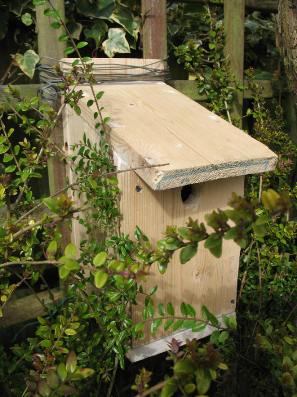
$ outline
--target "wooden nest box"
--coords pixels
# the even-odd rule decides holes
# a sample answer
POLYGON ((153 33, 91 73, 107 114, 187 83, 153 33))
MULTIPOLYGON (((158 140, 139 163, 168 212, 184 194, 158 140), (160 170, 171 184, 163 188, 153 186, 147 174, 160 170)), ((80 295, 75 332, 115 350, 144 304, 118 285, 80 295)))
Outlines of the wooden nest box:
MULTIPOLYGON (((121 192, 122 232, 133 237, 136 224, 154 243, 161 238, 168 225, 184 226, 189 217, 203 222, 205 215, 218 208, 225 209, 232 193, 244 195, 244 176, 273 170, 278 157, 264 145, 163 82, 159 81, 144 81, 143 66, 158 65, 151 60, 135 59, 97 59, 94 66, 110 64, 110 70, 103 69, 112 77, 114 65, 133 65, 134 81, 116 81, 105 82, 95 87, 96 92, 105 91, 100 103, 104 107, 106 114, 111 117, 110 125, 115 162, 120 170, 147 165, 164 164, 168 165, 119 174, 118 179, 121 192)), ((158 284, 155 298, 156 304, 172 302, 178 309, 183 301, 193 305, 199 313, 202 304, 219 317, 235 313, 240 247, 231 241, 223 241, 223 255, 218 260, 200 243, 197 255, 185 265, 180 265, 179 256, 175 255, 165 275, 161 275, 155 266, 144 285, 146 292, 158 284)), ((64 138, 69 147, 81 139, 84 132, 94 141, 99 139, 94 127, 93 109, 87 108, 87 100, 92 99, 90 88, 83 87, 85 96, 81 102, 82 113, 79 117, 68 107, 64 120, 64 138)), ((174 337, 181 341, 193 337, 200 338, 211 333, 212 329, 208 328, 201 333, 182 331, 169 335, 161 331, 154 339, 147 334, 145 340, 135 342, 128 356, 133 362, 168 350, 168 342, 174 337)), ((140 302, 133 310, 133 320, 141 321, 142 306, 140 302)), ((131 80, 131 70, 124 72, 120 80, 124 80, 126 72, 131 80)), ((74 239, 80 239, 79 232, 74 230, 74 239)))

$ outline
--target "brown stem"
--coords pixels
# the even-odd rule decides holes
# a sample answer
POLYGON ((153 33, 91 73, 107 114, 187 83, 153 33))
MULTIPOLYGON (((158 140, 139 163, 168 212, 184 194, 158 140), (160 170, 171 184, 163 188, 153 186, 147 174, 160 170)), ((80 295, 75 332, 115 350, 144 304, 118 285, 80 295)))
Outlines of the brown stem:
POLYGON ((136 397, 144 397, 148 396, 152 393, 157 391, 161 389, 165 386, 166 382, 167 381, 163 381, 159 383, 150 388, 143 392, 137 395, 136 397))
POLYGON ((50 261, 46 260, 42 261, 24 261, 20 260, 22 261, 15 261, 7 262, 0 264, 0 269, 12 266, 22 265, 31 266, 51 265, 58 265, 59 262, 54 260, 50 261))

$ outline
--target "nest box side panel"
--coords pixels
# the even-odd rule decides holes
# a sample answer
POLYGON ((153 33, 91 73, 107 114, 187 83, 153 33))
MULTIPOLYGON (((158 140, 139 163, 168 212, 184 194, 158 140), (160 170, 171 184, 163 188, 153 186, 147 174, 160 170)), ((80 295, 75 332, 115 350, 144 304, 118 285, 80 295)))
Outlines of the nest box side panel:
MULTIPOLYGON (((121 209, 123 216, 121 227, 121 232, 134 235, 135 226, 138 225, 154 244, 162 237, 167 225, 184 226, 189 217, 203 221, 205 215, 218 208, 226 208, 233 192, 243 195, 244 176, 207 182, 192 186, 192 192, 183 203, 181 196, 181 188, 177 188, 163 191, 154 191, 133 172, 119 175, 119 184, 122 192, 121 203, 121 209)), ((224 241, 222 258, 217 259, 200 244, 197 255, 185 265, 180 264, 178 252, 175 254, 164 276, 158 272, 157 266, 153 265, 151 274, 143 284, 146 293, 157 284, 158 288, 154 298, 156 305, 162 302, 165 306, 169 301, 177 308, 176 315, 179 315, 179 307, 182 302, 193 304, 199 316, 201 306, 206 305, 214 314, 218 315, 234 313, 236 304, 236 295, 238 271, 240 249, 233 241, 224 241)), ((153 341, 161 339, 170 334, 161 330, 154 338, 148 334, 149 324, 146 330, 146 336, 144 340, 134 342, 134 347, 146 345, 150 345, 153 341)), ((142 314, 144 296, 139 296, 138 305, 133 307, 132 317, 135 323, 142 320, 142 314)), ((145 356, 150 356, 166 350, 167 341, 159 350, 145 356)))
MULTIPOLYGON (((84 132, 89 140, 90 139, 91 144, 99 143, 99 136, 94 127, 94 121, 83 118, 77 115, 70 106, 66 106, 63 112, 63 129, 64 149, 69 155, 73 154, 72 146, 82 141, 84 132)), ((86 229, 80 224, 78 220, 74 219, 72 221, 71 240, 75 245, 79 247, 81 241, 87 238, 86 229)), ((69 165, 66 169, 66 175, 70 184, 75 183, 75 174, 69 165)), ((79 205, 80 202, 84 202, 84 198, 80 198, 72 191, 73 200, 79 205)), ((81 213, 80 216, 83 216, 87 213, 81 213)), ((98 232, 98 238, 100 238, 100 234, 98 232)))

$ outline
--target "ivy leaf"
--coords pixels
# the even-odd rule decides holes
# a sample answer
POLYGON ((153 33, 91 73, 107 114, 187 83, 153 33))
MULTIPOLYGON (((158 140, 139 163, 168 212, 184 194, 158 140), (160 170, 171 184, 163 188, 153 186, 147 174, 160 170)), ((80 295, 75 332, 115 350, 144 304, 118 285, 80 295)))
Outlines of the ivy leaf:
MULTIPOLYGON (((82 24, 75 21, 72 21, 67 24, 68 31, 69 30, 71 35, 73 39, 79 40, 80 38, 83 27, 83 25, 82 24)), ((57 25, 55 25, 58 27, 61 27, 57 25)))
POLYGON ((216 233, 212 233, 206 240, 204 245, 215 257, 220 258, 222 254, 222 237, 216 233))
POLYGON ((189 245, 183 248, 182 249, 180 253, 180 260, 181 264, 184 264, 191 260, 196 254, 197 252, 197 245, 189 245))
POLYGON ((97 254, 93 260, 93 262, 94 266, 99 267, 101 267, 106 262, 107 256, 108 256, 106 252, 101 252, 97 254))
POLYGON ((111 15, 115 7, 115 0, 96 0, 91 3, 89 0, 78 0, 76 4, 78 12, 84 15, 84 16, 96 18, 110 18, 111 15))
POLYGON ((128 42, 126 38, 124 30, 120 28, 111 28, 108 32, 108 39, 103 42, 102 46, 105 53, 108 57, 112 57, 117 53, 130 53, 130 47, 128 42))
POLYGON ((137 41, 140 27, 140 21, 134 17, 133 13, 128 9, 130 8, 122 7, 118 7, 113 13, 110 18, 113 21, 119 24, 120 25, 137 41))
POLYGON ((84 36, 88 39, 92 39, 96 42, 96 47, 98 48, 102 41, 108 30, 108 27, 106 23, 102 20, 96 20, 90 28, 85 28, 84 31, 84 36))
POLYGON ((34 53, 36 52, 32 50, 27 50, 24 54, 24 55, 20 54, 16 54, 14 59, 17 65, 23 72, 26 75, 31 79, 34 77, 35 69, 40 59, 38 54, 34 53))
POLYGON ((103 288, 106 283, 108 279, 108 275, 107 273, 100 270, 98 270, 95 274, 94 278, 95 284, 96 287, 100 289, 101 288, 103 288))

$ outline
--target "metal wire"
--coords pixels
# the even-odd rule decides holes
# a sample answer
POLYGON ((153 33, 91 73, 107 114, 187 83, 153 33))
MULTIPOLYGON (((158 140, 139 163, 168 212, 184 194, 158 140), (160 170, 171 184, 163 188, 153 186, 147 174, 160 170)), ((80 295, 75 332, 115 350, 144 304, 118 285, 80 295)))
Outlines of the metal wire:
MULTIPOLYGON (((158 60, 146 65, 133 65, 129 64, 125 65, 114 63, 113 64, 105 63, 99 65, 93 64, 92 71, 97 84, 108 82, 116 82, 143 81, 141 80, 150 81, 163 81, 169 77, 168 71, 169 70, 153 67, 161 62, 158 60), (134 69, 134 73, 128 73, 134 69), (135 72, 136 68, 140 72, 135 72)), ((40 64, 37 68, 42 86, 39 91, 43 99, 44 100, 50 103, 54 103, 58 99, 59 93, 59 84, 63 82, 63 81, 57 74, 53 66, 46 64, 40 64)), ((61 61, 46 57, 45 58, 59 62, 72 68, 72 62, 61 61)), ((88 83, 84 79, 83 73, 80 77, 82 85, 88 83)))

